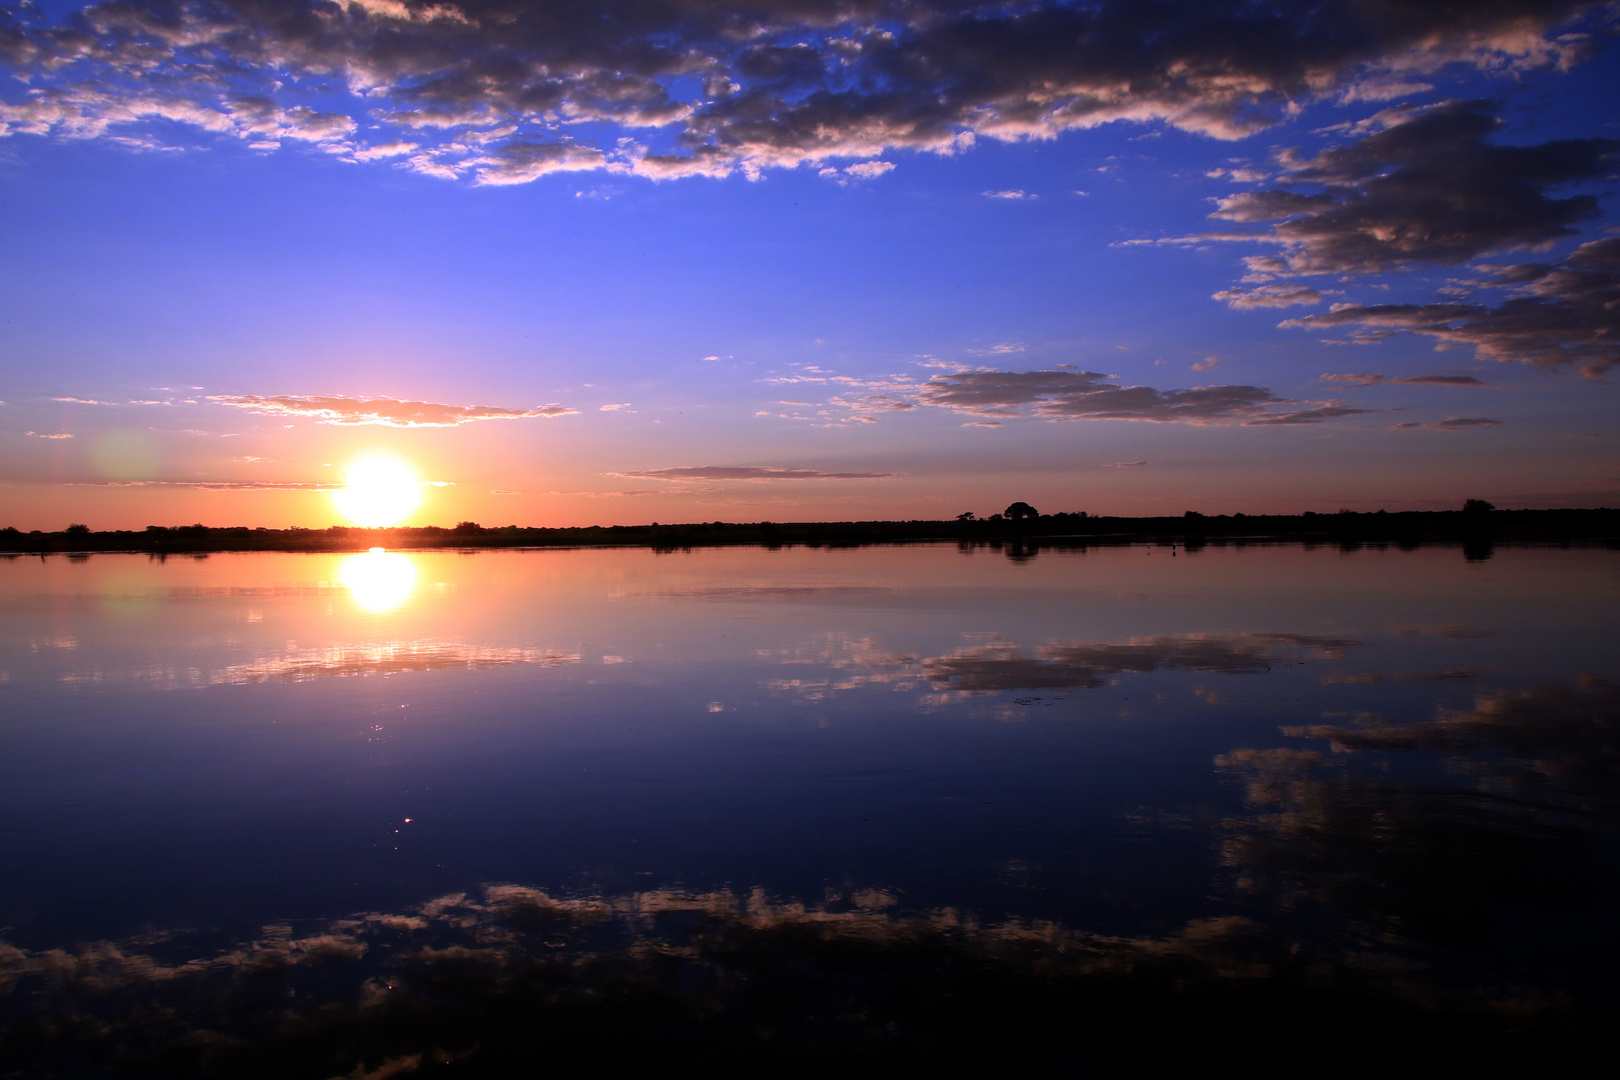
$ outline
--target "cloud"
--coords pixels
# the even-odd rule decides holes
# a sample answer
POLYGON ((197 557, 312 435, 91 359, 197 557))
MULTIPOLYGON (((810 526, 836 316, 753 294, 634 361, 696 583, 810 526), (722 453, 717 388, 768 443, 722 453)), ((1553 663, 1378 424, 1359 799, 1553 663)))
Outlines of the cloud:
POLYGON ((1364 386, 1388 384, 1423 385, 1450 387, 1481 387, 1485 385, 1482 381, 1472 376, 1439 374, 1404 377, 1392 377, 1377 373, 1357 374, 1348 373, 1344 374, 1324 374, 1319 378, 1323 381, 1355 386, 1364 386))
POLYGON ((1133 461, 1109 463, 1103 466, 1110 468, 1129 468, 1146 466, 1151 464, 1151 461, 1141 460, 1133 461))
POLYGON ((598 411, 617 411, 629 407, 629 403, 615 403, 600 406, 598 411))
POLYGON ((1018 416, 1028 407, 1036 416, 1053 420, 1110 419, 1201 424, 1242 424, 1250 426, 1309 424, 1370 411, 1327 402, 1311 404, 1311 408, 1290 410, 1281 406, 1299 404, 1255 386, 1215 386, 1163 391, 1143 386, 1122 387, 1112 382, 1113 377, 1093 372, 1052 370, 1031 372, 967 371, 935 376, 916 390, 920 403, 988 416, 1018 416))
POLYGON ((336 482, 222 481, 172 480, 128 480, 124 481, 88 481, 66 482, 66 486, 187 488, 209 490, 310 490, 317 491, 336 490, 345 486, 336 482))
MULTIPOLYGON (((1500 123, 1484 101, 1453 101, 1425 108, 1392 108, 1373 118, 1371 132, 1355 142, 1326 149, 1306 160, 1285 156, 1287 187, 1235 194, 1220 200, 1214 217, 1241 223, 1274 223, 1250 238, 1280 245, 1281 254, 1260 268, 1282 274, 1377 273, 1420 264, 1458 264, 1493 251, 1545 248, 1577 233, 1576 225, 1598 214, 1598 198, 1585 194, 1553 199, 1549 188, 1602 177, 1611 170, 1620 142, 1612 139, 1560 140, 1533 146, 1501 146, 1486 141, 1500 123)), ((1283 303, 1290 292, 1279 286, 1271 295, 1264 289, 1216 294, 1236 306, 1261 306, 1268 294, 1283 303)))
POLYGON ((1483 427, 1501 426, 1502 421, 1488 418, 1466 417, 1455 417, 1440 421, 1427 423, 1415 422, 1408 422, 1392 425, 1390 430, 1424 430, 1457 431, 1483 427))
POLYGON ((75 437, 72 433, 39 433, 32 431, 27 431, 25 435, 46 439, 55 440, 70 439, 75 437))
MULTIPOLYGON (((912 402, 890 394, 877 394, 864 396, 853 400, 833 399, 833 404, 843 404, 850 408, 859 412, 888 412, 912 410, 917 406, 912 402)), ((803 404, 785 402, 785 404, 803 404)))
POLYGON ((680 467, 655 470, 632 471, 609 474, 629 478, 653 479, 676 482, 786 480, 879 479, 891 477, 891 473, 835 473, 809 469, 770 467, 727 467, 706 466, 702 467, 680 467))
POLYGON ((1495 268, 1491 284, 1518 293, 1497 306, 1459 303, 1362 305, 1338 304, 1328 313, 1286 321, 1281 326, 1307 329, 1349 325, 1362 328, 1363 333, 1386 336, 1403 331, 1434 337, 1444 347, 1470 345, 1481 359, 1527 363, 1550 370, 1574 365, 1590 375, 1602 374, 1620 363, 1620 236, 1584 243, 1562 261, 1495 268))
POLYGON ((1031 200, 1039 197, 1020 189, 1005 189, 1007 190, 986 191, 982 193, 985 197, 996 199, 1011 200, 1031 200))
POLYGON ((420 147, 419 143, 401 140, 395 140, 385 143, 374 145, 355 151, 353 155, 357 160, 369 162, 403 156, 411 153, 420 147))
POLYGON ((604 153, 594 148, 561 143, 509 142, 491 155, 474 159, 471 163, 475 168, 475 183, 482 185, 507 185, 528 183, 542 176, 557 172, 590 171, 602 168, 606 160, 604 153))
POLYGON ((1351 0, 1284 0, 1260 9, 1244 0, 1162 0, 1146 18, 1136 0, 1071 4, 1055 0, 812 0, 778 5, 751 0, 576 0, 516 5, 500 0, 368 0, 352 2, 224 0, 179 6, 159 0, 108 0, 55 24, 48 18, 9 19, 0 29, 0 60, 18 77, 0 103, 0 134, 109 139, 147 146, 176 145, 173 125, 267 149, 299 143, 362 160, 381 158, 375 149, 417 142, 419 151, 386 155, 406 169, 485 184, 523 183, 560 170, 608 169, 651 177, 718 176, 851 158, 839 176, 865 179, 891 149, 958 154, 980 139, 1042 138, 1112 122, 1158 123, 1220 139, 1238 139, 1284 120, 1310 101, 1379 100, 1421 85, 1421 77, 1459 63, 1491 74, 1573 64, 1594 49, 1581 19, 1606 7, 1588 0, 1497 0, 1487 5, 1367 5, 1351 0), (569 142, 568 133, 588 124, 607 135, 606 150, 569 142), (352 144, 362 121, 375 141, 366 149, 352 144))
POLYGON ((897 168, 894 163, 880 160, 871 160, 852 164, 843 168, 834 166, 824 167, 818 170, 818 175, 834 180, 840 184, 847 184, 852 180, 872 180, 897 168))
POLYGON ((208 400, 270 415, 310 417, 321 423, 348 426, 371 425, 402 427, 448 427, 481 420, 533 418, 575 414, 577 410, 554 404, 523 410, 504 409, 492 406, 458 406, 380 397, 363 399, 338 396, 283 395, 270 397, 254 395, 210 395, 208 400))
POLYGON ((1323 297, 1318 290, 1304 286, 1287 284, 1281 285, 1260 285, 1251 289, 1229 289, 1214 293, 1213 298, 1224 302, 1233 308, 1243 310, 1268 307, 1282 307, 1320 303, 1323 297))

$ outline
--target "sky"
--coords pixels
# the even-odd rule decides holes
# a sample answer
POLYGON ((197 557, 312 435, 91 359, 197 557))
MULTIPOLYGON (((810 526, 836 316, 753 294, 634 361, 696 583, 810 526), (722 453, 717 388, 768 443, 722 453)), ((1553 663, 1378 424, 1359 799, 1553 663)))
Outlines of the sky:
POLYGON ((991 3, 870 0, 428 0, 131 0, 87 5, 57 0, 0 4, 0 520, 23 530, 189 524, 318 527, 349 523, 334 492, 357 460, 391 458, 426 484, 406 524, 562 525, 983 517, 1021 499, 1048 513, 1149 514, 1445 509, 1479 497, 1503 507, 1620 506, 1620 215, 1620 4, 1525 0, 1245 2, 1198 0, 991 3))

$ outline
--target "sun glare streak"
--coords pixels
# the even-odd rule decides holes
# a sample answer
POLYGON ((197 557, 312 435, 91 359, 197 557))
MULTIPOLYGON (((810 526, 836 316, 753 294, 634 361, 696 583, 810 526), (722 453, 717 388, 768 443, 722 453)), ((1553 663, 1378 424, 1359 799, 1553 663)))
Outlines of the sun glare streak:
POLYGON ((384 527, 397 524, 411 513, 421 502, 420 485, 409 468, 392 458, 364 458, 349 467, 346 486, 333 492, 336 507, 355 524, 364 527, 384 527))
POLYGON ((417 575, 414 563, 408 556, 398 553, 390 553, 381 548, 372 548, 367 552, 349 556, 340 564, 339 582, 349 589, 356 604, 368 611, 378 613, 390 611, 404 603, 413 591, 417 575))

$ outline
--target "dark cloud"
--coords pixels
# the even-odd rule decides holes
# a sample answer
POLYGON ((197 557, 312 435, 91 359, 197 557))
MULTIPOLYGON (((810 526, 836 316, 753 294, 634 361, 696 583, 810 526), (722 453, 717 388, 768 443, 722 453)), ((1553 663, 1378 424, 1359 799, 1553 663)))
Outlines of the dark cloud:
POLYGON ((1471 376, 1453 375, 1426 375, 1407 377, 1394 377, 1376 373, 1357 374, 1347 373, 1345 374, 1325 374, 1320 377, 1322 381, 1355 386, 1365 386, 1387 384, 1426 385, 1453 387, 1478 387, 1486 385, 1480 380, 1471 376))
POLYGON ((197 0, 109 0, 57 24, 21 7, 0 22, 0 61, 22 78, 0 106, 0 132, 151 141, 160 119, 270 147, 293 139, 353 158, 387 156, 425 173, 513 184, 560 169, 609 168, 651 176, 716 175, 839 158, 874 159, 890 148, 952 153, 976 138, 1040 137, 1117 120, 1155 121, 1221 138, 1237 138, 1276 123, 1299 104, 1326 98, 1375 101, 1422 86, 1413 80, 1455 62, 1494 72, 1573 63, 1592 48, 1575 23, 1603 5, 1582 0, 1498 0, 1402 5, 1282 0, 1262 7, 1242 0, 1103 0, 1085 5, 1001 0, 560 0, 538 5, 499 0, 197 0), (573 145, 563 132, 586 120, 609 126, 611 150, 573 145))
POLYGON ((338 396, 279 395, 270 397, 254 395, 213 395, 207 400, 273 415, 309 417, 323 423, 343 426, 448 427, 481 420, 533 418, 575 414, 577 410, 554 404, 523 410, 506 409, 492 406, 460 406, 385 398, 353 398, 338 396))
POLYGON ((1472 346, 1479 358, 1507 362, 1525 362, 1547 370, 1573 366, 1595 376, 1620 364, 1620 236, 1582 244, 1565 259, 1552 263, 1532 263, 1495 268, 1489 284, 1518 294, 1495 306, 1455 302, 1430 304, 1338 305, 1328 313, 1286 321, 1281 326, 1302 328, 1353 326, 1374 337, 1404 331, 1433 337, 1443 346, 1472 346))
POLYGON ((939 687, 972 692, 1054 688, 1091 689, 1111 684, 1114 675, 1130 672, 1144 673, 1162 669, 1237 674, 1261 674, 1285 659, 1331 659, 1362 643, 1358 640, 1286 633, 1282 634, 1222 634, 1154 637, 1124 645, 1054 644, 1028 652, 1014 645, 983 647, 922 661, 924 674, 939 687))
POLYGON ((919 402, 989 416, 1017 416, 1027 408, 1040 417, 1057 420, 1110 419, 1201 424, 1242 424, 1252 426, 1307 424, 1369 412, 1333 403, 1313 403, 1309 409, 1281 408, 1296 403, 1258 387, 1241 385, 1162 390, 1139 386, 1121 387, 1111 381, 1114 377, 1086 371, 1047 370, 1030 372, 966 371, 933 377, 916 391, 919 402))
POLYGON ((488 185, 506 185, 526 183, 552 172, 597 170, 604 166, 605 154, 594 148, 558 143, 509 142, 488 156, 474 160, 477 182, 488 185))
POLYGON ((1392 425, 1390 430, 1424 430, 1457 431, 1483 427, 1501 426, 1502 421, 1494 419, 1477 417, 1455 417, 1435 422, 1406 422, 1392 425))
POLYGON ((988 415, 1017 415, 1022 407, 1057 399, 1076 398, 1115 387, 1110 383, 1111 376, 1090 372, 1052 370, 1023 372, 981 371, 963 371, 948 375, 933 376, 920 390, 920 398, 929 404, 988 415))
MULTIPOLYGON (((1485 101, 1461 101, 1428 107, 1387 110, 1368 124, 1375 130, 1350 144, 1329 148, 1308 159, 1289 160, 1283 177, 1292 187, 1241 193, 1222 199, 1214 216, 1242 223, 1273 222, 1263 238, 1282 247, 1281 256, 1258 267, 1284 274, 1375 273, 1423 263, 1458 264, 1495 250, 1542 249, 1577 232, 1575 225, 1598 214, 1598 198, 1584 194, 1555 199, 1547 193, 1552 187, 1601 177, 1611 169, 1620 141, 1609 139, 1561 140, 1533 146, 1502 146, 1485 141, 1500 124, 1485 101), (1321 188, 1313 194, 1297 190, 1298 184, 1321 188)), ((1266 286, 1217 294, 1237 308, 1307 302, 1288 286, 1266 286)))
MULTIPOLYGON (((872 411, 885 412, 911 410, 916 407, 914 403, 892 395, 881 394, 879 395, 870 395, 857 399, 839 402, 856 411, 872 411)), ((798 404, 785 402, 785 404, 798 404)))
POLYGON ((656 470, 631 471, 612 474, 617 476, 683 482, 724 481, 859 479, 876 479, 887 478, 893 474, 885 473, 825 472, 820 470, 772 467, 727 467, 705 466, 701 467, 679 467, 656 470))

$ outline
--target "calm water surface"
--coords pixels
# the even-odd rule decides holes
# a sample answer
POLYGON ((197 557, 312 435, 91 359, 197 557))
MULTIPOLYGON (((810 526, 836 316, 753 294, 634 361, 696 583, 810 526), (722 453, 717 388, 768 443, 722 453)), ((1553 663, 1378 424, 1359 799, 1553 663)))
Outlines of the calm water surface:
POLYGON ((342 939, 385 925, 420 935, 526 910, 548 913, 559 949, 592 926, 682 911, 756 927, 808 921, 883 928, 952 926, 1067 945, 1228 956, 1235 935, 1264 935, 1274 953, 1407 995, 1534 1003, 1580 1015, 1611 1008, 1604 955, 1613 955, 1620 713, 1620 551, 1510 549, 1471 563, 1456 549, 1343 552, 1285 546, 1188 552, 1148 546, 1041 552, 1031 559, 944 544, 848 550, 540 551, 21 559, 0 563, 0 935, 18 972, 49 951, 157 941, 205 959, 228 947, 287 950, 323 925, 342 939))

